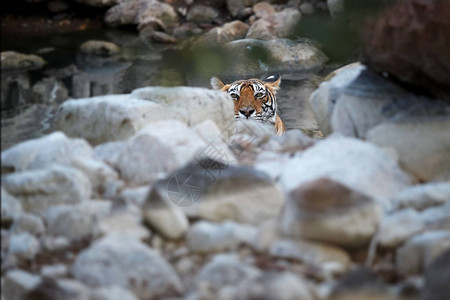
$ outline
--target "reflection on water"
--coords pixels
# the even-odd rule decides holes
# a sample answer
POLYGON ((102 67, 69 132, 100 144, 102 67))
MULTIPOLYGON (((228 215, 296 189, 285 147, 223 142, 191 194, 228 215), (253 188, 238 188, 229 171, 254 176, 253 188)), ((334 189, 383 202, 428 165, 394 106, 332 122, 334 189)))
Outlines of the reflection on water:
MULTIPOLYGON (((3 72, 1 77, 2 97, 2 150, 24 140, 41 136, 54 130, 53 121, 58 105, 69 98, 80 98, 111 94, 128 93, 139 87, 159 85, 167 86, 184 85, 209 87, 209 77, 221 72, 225 80, 240 79, 239 70, 250 71, 249 66, 257 66, 263 72, 250 72, 257 76, 270 75, 261 73, 271 72, 269 60, 263 50, 258 58, 258 48, 244 47, 257 59, 253 61, 239 62, 239 67, 232 70, 223 70, 229 67, 229 58, 217 49, 185 51, 169 50, 164 46, 156 47, 141 43, 136 33, 113 31, 99 31, 78 36, 73 35, 52 37, 45 41, 31 41, 25 45, 11 41, 3 44, 11 48, 2 50, 20 51, 26 53, 37 53, 48 62, 45 67, 37 71, 3 72), (89 39, 105 40, 113 42, 121 46, 122 50, 120 55, 106 57, 83 54, 78 49, 79 45, 89 39)), ((313 132, 316 126, 306 100, 315 87, 311 81, 321 68, 303 68, 302 72, 294 76, 291 71, 285 72, 281 69, 275 69, 283 78, 278 98, 280 113, 285 122, 287 128, 300 128, 313 132)))

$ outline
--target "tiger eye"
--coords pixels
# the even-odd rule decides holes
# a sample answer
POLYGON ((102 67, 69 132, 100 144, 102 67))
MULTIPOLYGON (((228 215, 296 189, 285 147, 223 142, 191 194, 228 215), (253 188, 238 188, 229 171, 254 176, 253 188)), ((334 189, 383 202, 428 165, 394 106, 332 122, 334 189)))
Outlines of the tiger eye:
POLYGON ((264 94, 260 92, 255 95, 257 98, 261 98, 265 95, 264 94))

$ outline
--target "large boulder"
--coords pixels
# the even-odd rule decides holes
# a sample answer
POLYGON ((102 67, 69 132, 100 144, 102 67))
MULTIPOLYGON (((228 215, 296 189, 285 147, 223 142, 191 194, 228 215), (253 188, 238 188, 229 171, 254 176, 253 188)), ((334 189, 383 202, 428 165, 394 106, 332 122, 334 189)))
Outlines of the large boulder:
POLYGON ((88 178, 81 172, 73 168, 59 165, 53 165, 45 169, 33 170, 13 173, 7 175, 2 178, 2 185, 10 194, 19 199, 25 211, 41 214, 48 208, 57 204, 73 204, 88 200, 91 194, 91 185, 88 178))
POLYGON ((21 71, 34 70, 42 68, 46 63, 44 59, 36 55, 29 55, 20 53, 13 51, 6 51, 1 53, 1 71, 21 71))
POLYGON ((276 38, 287 38, 291 34, 298 24, 300 22, 301 16, 300 12, 296 9, 292 8, 287 8, 281 11, 269 14, 253 23, 249 29, 246 38, 251 39, 257 39, 268 40, 276 38))
POLYGON ((287 191, 289 192, 306 182, 323 177, 334 180, 354 190, 372 197, 385 208, 389 208, 391 204, 389 199, 411 184, 410 179, 399 167, 394 159, 388 155, 385 151, 369 143, 358 140, 353 138, 334 136, 321 141, 310 147, 303 152, 288 160, 281 166, 281 182, 287 191))
POLYGON ((281 231, 286 235, 292 237, 310 239, 350 247, 356 247, 367 245, 377 230, 382 213, 381 206, 368 196, 357 191, 353 190, 342 184, 326 178, 323 178, 303 184, 291 191, 282 212, 279 221, 281 231))
MULTIPOLYGON (((207 119, 213 120, 221 130, 227 128, 234 120, 234 106, 228 94, 219 91, 201 88, 189 87, 177 87, 173 88, 161 87, 147 87, 134 90, 131 95, 135 98, 153 101, 167 108, 167 111, 176 110, 186 117, 183 120, 190 126, 198 124, 207 119)), ((180 119, 178 116, 174 119, 180 119)))
POLYGON ((225 45, 226 56, 228 55, 230 63, 222 75, 234 79, 241 79, 246 76, 262 76, 268 73, 296 72, 308 71, 321 68, 328 59, 325 54, 318 49, 312 42, 306 40, 298 42, 286 39, 259 40, 247 38, 230 42, 225 45))
POLYGON ((229 219, 242 223, 251 224, 258 224, 270 218, 275 218, 278 214, 284 199, 283 193, 267 174, 260 172, 248 167, 230 165, 210 159, 200 159, 176 171, 166 178, 155 183, 153 187, 153 193, 159 197, 165 198, 183 209, 189 217, 199 218, 219 222, 229 219))
POLYGON ((72 167, 81 171, 89 178, 94 191, 103 190, 108 182, 116 179, 118 175, 113 169, 106 164, 94 158, 94 153, 92 148, 86 141, 79 139, 70 139, 60 132, 53 133, 39 138, 26 141, 12 147, 2 152, 2 170, 6 171, 19 171, 43 169, 53 164, 58 164, 72 167))
POLYGON ((134 98, 129 95, 110 95, 66 101, 59 108, 57 115, 56 127, 70 137, 80 137, 85 139, 90 143, 94 145, 110 141, 114 141, 127 139, 151 122, 167 119, 184 119, 185 113, 175 108, 169 110, 156 103, 134 98))
POLYGON ((332 133, 331 123, 331 117, 338 99, 343 92, 346 86, 348 86, 352 81, 358 77, 361 72, 365 67, 358 63, 352 63, 332 72, 329 76, 328 75, 315 91, 311 94, 310 99, 311 106, 321 131, 324 135, 328 135, 332 133))
POLYGON ((154 250, 148 247, 135 239, 124 236, 116 235, 109 235, 97 241, 79 254, 73 266, 73 274, 76 279, 91 287, 101 287, 113 285, 131 290, 139 299, 159 299, 166 297, 174 296, 181 292, 182 288, 179 278, 171 266, 154 250))
POLYGON ((402 81, 427 88, 433 92, 437 88, 437 95, 441 89, 445 90, 448 98, 450 90, 450 79, 448 75, 450 71, 450 59, 448 55, 450 51, 450 45, 445 37, 450 35, 450 7, 445 0, 410 0, 406 1, 400 1, 386 7, 371 21, 364 31, 363 61, 377 71, 384 71, 396 77, 402 81))
POLYGON ((157 0, 133 0, 129 1, 119 1, 119 3, 108 10, 105 15, 105 22, 109 25, 114 26, 132 24, 139 24, 148 22, 149 19, 157 19, 167 25, 177 22, 178 17, 173 7, 169 4, 161 2, 157 0))

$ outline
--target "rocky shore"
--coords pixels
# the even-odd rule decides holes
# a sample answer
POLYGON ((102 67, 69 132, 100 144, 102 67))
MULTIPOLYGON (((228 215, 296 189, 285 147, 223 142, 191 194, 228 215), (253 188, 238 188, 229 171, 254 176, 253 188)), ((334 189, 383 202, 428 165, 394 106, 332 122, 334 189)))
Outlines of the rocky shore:
MULTIPOLYGON (((35 98, 49 84, 55 98, 41 97, 56 109, 53 132, 17 144, 2 151, 1 216, 2 300, 77 299, 81 300, 214 299, 287 299, 362 299, 444 300, 450 298, 450 107, 444 81, 401 82, 396 75, 377 72, 383 65, 372 60, 367 65, 356 62, 335 70, 317 81, 308 91, 302 116, 287 112, 285 116, 301 119, 308 114, 314 116, 314 123, 300 122, 298 127, 276 137, 272 127, 254 121, 234 121, 232 98, 227 93, 202 87, 183 86, 167 87, 154 85, 135 89, 128 93, 115 93, 117 86, 104 74, 67 68, 62 72, 52 71, 53 78, 32 87, 20 74, 41 68, 47 63, 42 57, 5 51, 2 55, 2 70, 15 74, 25 96, 34 91, 35 98), (78 98, 63 92, 67 73, 80 88, 78 98), (410 87, 417 83, 421 92, 410 87)), ((288 39, 291 26, 303 15, 323 8, 324 1, 273 1, 282 3, 230 0, 198 4, 193 1, 79 1, 89 5, 110 6, 104 18, 110 25, 133 24, 138 26, 141 40, 172 42, 183 35, 183 47, 194 48, 203 41, 218 43, 235 61, 223 76, 247 76, 274 71, 294 77, 324 67, 327 57, 314 42, 288 39), (244 49, 264 49, 270 64, 261 64, 242 54, 244 49), (222 5, 235 20, 221 24, 223 17, 222 5), (187 20, 183 29, 175 25, 181 16, 187 20), (184 37, 197 32, 192 40, 184 37)), ((79 46, 81 58, 102 58, 108 67, 116 66, 116 59, 128 55, 125 46, 103 41, 90 41, 79 46)), ((2 79, 2 91, 13 86, 2 79)), ((333 14, 340 15, 339 4, 333 14)))

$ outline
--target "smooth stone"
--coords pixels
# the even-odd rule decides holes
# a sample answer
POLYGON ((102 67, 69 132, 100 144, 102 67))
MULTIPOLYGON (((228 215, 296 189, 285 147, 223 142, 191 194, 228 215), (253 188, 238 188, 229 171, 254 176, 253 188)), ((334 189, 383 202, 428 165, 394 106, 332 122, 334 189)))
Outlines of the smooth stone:
POLYGON ((21 300, 24 295, 35 287, 39 284, 41 280, 40 276, 18 269, 14 269, 9 271, 5 274, 4 283, 2 279, 2 298, 9 300, 21 300))
POLYGON ((39 242, 37 238, 26 232, 22 232, 20 233, 11 235, 9 238, 9 242, 8 253, 14 255, 20 259, 32 260, 40 250, 40 246, 39 242))
POLYGON ((450 182, 439 182, 437 183, 429 183, 417 185, 406 189, 401 192, 393 198, 393 202, 396 209, 400 209, 411 208, 417 210, 422 210, 430 207, 437 206, 444 204, 450 201, 450 182))

